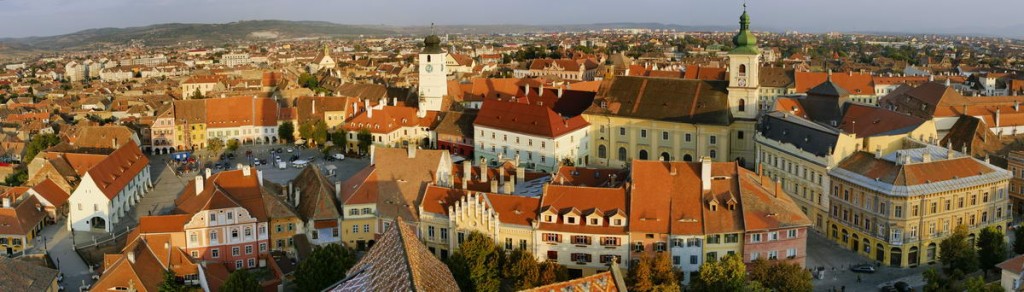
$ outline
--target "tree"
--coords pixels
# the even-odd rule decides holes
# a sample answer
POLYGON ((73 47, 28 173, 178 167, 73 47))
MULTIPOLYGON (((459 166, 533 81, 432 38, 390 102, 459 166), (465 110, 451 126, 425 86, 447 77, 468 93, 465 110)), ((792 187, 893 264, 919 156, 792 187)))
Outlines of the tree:
POLYGON ((256 276, 246 269, 238 269, 232 272, 219 291, 228 292, 243 292, 258 291, 262 289, 256 276))
POLYGON ((535 286, 540 276, 540 266, 532 254, 528 251, 517 248, 510 253, 505 257, 501 267, 502 279, 506 282, 502 285, 505 291, 519 291, 531 288, 535 286))
POLYGON ((294 125, 290 122, 283 122, 278 128, 279 139, 286 142, 291 143, 295 142, 294 134, 295 128, 294 130, 294 125))
POLYGON ((220 151, 225 148, 224 147, 225 145, 224 141, 219 139, 220 138, 211 138, 207 140, 207 150, 211 151, 212 152, 216 152, 220 151))
POLYGON ((760 258, 751 263, 749 270, 749 276, 750 280, 760 282, 765 288, 777 291, 810 291, 813 289, 812 284, 812 277, 810 273, 796 264, 777 261, 770 261, 760 258))
POLYGON ((355 253, 351 250, 338 244, 332 244, 322 247, 316 247, 309 257, 301 262, 295 272, 295 282, 299 291, 319 291, 344 278, 348 270, 355 265, 355 253))
POLYGON ((568 271, 566 267, 551 261, 545 261, 539 265, 540 274, 537 282, 537 286, 541 286, 551 284, 568 280, 568 271))
POLYGON ((357 134, 358 145, 360 152, 368 152, 369 146, 373 143, 373 138, 371 133, 368 129, 364 128, 359 130, 357 134))
POLYGON ((196 88, 193 92, 191 96, 191 99, 203 99, 205 98, 199 88, 196 88))
POLYGON ((954 232, 940 243, 940 255, 939 259, 942 264, 944 273, 948 275, 954 276, 954 279, 959 279, 956 275, 968 274, 977 270, 979 266, 976 249, 968 241, 968 228, 964 225, 960 225, 955 228, 954 232))
POLYGON ((327 124, 322 120, 317 120, 314 124, 313 122, 312 130, 310 134, 312 140, 318 145, 322 145, 327 142, 328 137, 327 124))
POLYGON ((298 84, 301 86, 312 90, 316 90, 319 86, 318 81, 315 76, 308 73, 302 73, 298 78, 298 84))
POLYGON ((299 130, 300 138, 305 139, 308 144, 308 139, 309 141, 312 136, 313 132, 313 124, 307 121, 305 122, 301 122, 300 125, 299 130))
POLYGON ((1003 233, 992 226, 989 226, 981 230, 977 243, 978 251, 978 259, 985 275, 987 275, 987 271, 994 269, 996 265, 1002 262, 1006 259, 1006 244, 1003 233))
POLYGON ((959 291, 961 290, 969 292, 1001 292, 1005 291, 999 284, 998 282, 989 284, 985 280, 981 275, 977 277, 971 277, 966 280, 963 284, 963 289, 957 290, 959 291))
POLYGON ((56 135, 52 134, 39 134, 32 137, 31 140, 26 147, 25 154, 21 161, 27 163, 31 162, 38 153, 46 149, 59 143, 60 139, 56 135))
POLYGON ((712 291, 716 292, 721 291, 756 291, 767 290, 761 287, 760 283, 755 281, 748 283, 746 279, 745 265, 737 255, 728 255, 720 260, 710 260, 701 265, 698 271, 698 276, 691 280, 690 288, 694 291, 712 291))
POLYGON ((1013 249, 1015 254, 1024 254, 1024 232, 1020 232, 1016 231, 1014 233, 1014 240, 1013 249))
POLYGON ((448 264, 453 275, 460 274, 465 275, 456 279, 462 291, 499 291, 501 284, 500 272, 498 264, 502 261, 502 252, 499 251, 493 240, 484 234, 477 232, 473 232, 468 235, 464 241, 459 247, 459 251, 455 252, 449 259, 448 264))
POLYGON ((4 181, 4 185, 9 186, 19 186, 24 184, 28 179, 27 169, 23 167, 17 167, 16 171, 7 176, 4 181))
POLYGON ((628 290, 633 291, 638 291, 642 292, 651 291, 654 289, 652 266, 651 258, 647 255, 643 255, 636 264, 630 266, 627 275, 626 281, 629 286, 628 290))
POLYGON ((239 148, 240 144, 238 140, 236 139, 232 139, 228 140, 225 147, 227 151, 231 152, 235 151, 239 148))
POLYGON ((176 274, 170 270, 166 270, 163 276, 163 280, 158 288, 158 292, 175 292, 184 291, 184 285, 178 282, 176 278, 176 274))
POLYGON ((348 134, 345 130, 339 130, 338 132, 332 133, 330 139, 336 148, 337 147, 342 152, 344 152, 347 144, 348 134))

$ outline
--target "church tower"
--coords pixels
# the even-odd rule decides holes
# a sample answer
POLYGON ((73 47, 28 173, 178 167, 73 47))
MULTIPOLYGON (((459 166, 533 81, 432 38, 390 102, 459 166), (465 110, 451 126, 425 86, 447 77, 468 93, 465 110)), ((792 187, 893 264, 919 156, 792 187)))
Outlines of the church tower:
POLYGON ((442 97, 448 93, 447 86, 447 76, 445 67, 446 53, 440 48, 441 39, 435 34, 425 37, 424 44, 425 45, 419 56, 419 111, 440 111, 442 104, 442 97))
POLYGON ((734 49, 728 53, 729 63, 729 77, 728 98, 733 118, 742 119, 756 119, 759 113, 760 106, 759 89, 759 65, 760 53, 757 47, 755 36, 749 31, 750 19, 746 11, 746 7, 744 3, 744 11, 740 18, 740 29, 733 39, 734 49))

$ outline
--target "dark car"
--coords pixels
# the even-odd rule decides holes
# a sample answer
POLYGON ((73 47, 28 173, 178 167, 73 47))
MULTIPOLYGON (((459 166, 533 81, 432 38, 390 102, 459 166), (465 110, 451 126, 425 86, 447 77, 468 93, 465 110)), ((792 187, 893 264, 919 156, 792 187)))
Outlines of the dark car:
POLYGON ((892 286, 899 292, 909 292, 914 290, 911 287, 908 283, 902 281, 898 281, 892 286))
POLYGON ((872 273, 876 272, 876 270, 874 266, 866 264, 861 264, 863 265, 858 265, 851 268, 851 271, 859 273, 872 273))

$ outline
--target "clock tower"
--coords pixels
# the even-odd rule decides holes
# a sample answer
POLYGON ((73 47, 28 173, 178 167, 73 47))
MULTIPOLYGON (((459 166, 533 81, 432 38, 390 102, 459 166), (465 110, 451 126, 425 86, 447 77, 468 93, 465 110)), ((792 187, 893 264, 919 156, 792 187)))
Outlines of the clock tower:
POLYGON ((756 119, 759 113, 760 106, 759 89, 759 65, 760 53, 756 44, 756 37, 749 31, 750 20, 744 3, 744 11, 740 18, 740 29, 733 39, 734 49, 728 53, 729 63, 729 77, 728 98, 732 116, 738 119, 756 119))
POLYGON ((448 93, 447 88, 447 77, 445 65, 446 53, 440 46, 441 39, 435 34, 425 37, 424 44, 425 45, 419 56, 419 111, 440 111, 442 104, 442 97, 448 93))

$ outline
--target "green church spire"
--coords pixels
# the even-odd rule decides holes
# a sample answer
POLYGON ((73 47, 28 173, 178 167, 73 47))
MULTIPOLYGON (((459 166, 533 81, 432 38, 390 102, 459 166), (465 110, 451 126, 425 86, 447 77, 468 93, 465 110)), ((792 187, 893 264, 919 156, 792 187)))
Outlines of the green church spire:
POLYGON ((733 39, 733 43, 736 47, 729 54, 751 54, 755 55, 759 53, 756 43, 756 38, 750 31, 750 18, 746 10, 746 4, 743 4, 744 9, 743 13, 740 17, 740 29, 733 39))

